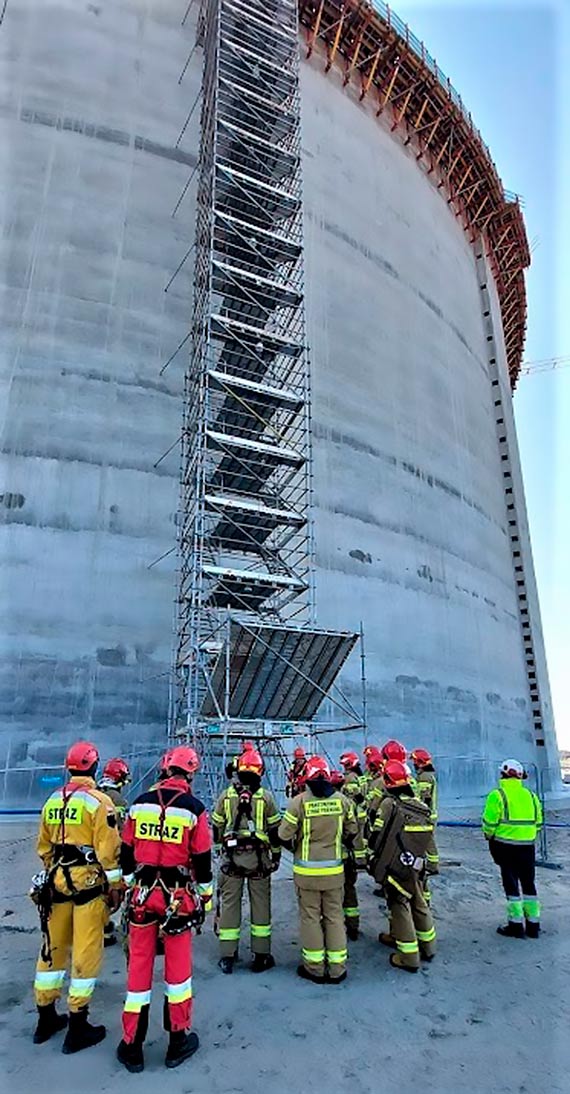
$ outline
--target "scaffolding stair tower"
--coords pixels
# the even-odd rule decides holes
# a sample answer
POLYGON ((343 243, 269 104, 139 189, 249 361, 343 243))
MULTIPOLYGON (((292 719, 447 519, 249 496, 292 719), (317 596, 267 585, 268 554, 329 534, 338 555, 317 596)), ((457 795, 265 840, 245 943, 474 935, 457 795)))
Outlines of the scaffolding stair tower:
MULTIPOLYGON (((198 40, 204 49, 191 358, 185 379, 178 542, 179 568, 173 683, 170 714, 170 735, 192 738, 204 754, 211 792, 231 736, 254 736, 268 734, 267 718, 249 704, 248 718, 230 693, 240 624, 257 634, 259 626, 289 629, 283 643, 302 655, 294 634, 314 625, 310 507, 310 382, 305 331, 298 27, 295 0, 203 0, 198 23, 198 40), (222 754, 213 742, 223 737, 222 754)), ((276 687, 283 662, 273 658, 274 679, 265 679, 266 688, 276 687)), ((290 724, 293 706, 280 703, 280 719, 290 724)), ((342 646, 345 660, 356 636, 342 646)), ((316 667, 315 687, 324 694, 316 667)), ((339 637, 327 632, 334 647, 339 637)))

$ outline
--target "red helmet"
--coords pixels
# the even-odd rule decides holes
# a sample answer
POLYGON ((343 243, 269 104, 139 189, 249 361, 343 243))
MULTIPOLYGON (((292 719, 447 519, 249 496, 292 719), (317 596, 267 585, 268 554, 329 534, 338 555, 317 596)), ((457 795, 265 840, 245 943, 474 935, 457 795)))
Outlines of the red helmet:
POLYGON ((252 748, 241 753, 237 760, 237 772, 251 772, 259 775, 263 775, 264 766, 262 758, 259 752, 252 748))
POLYGON ((382 747, 381 750, 382 757, 385 761, 392 760, 397 760, 403 763, 405 763, 407 756, 406 748, 398 741, 390 738, 382 747))
POLYGON ((340 762, 343 767, 348 770, 351 770, 358 766, 360 761, 357 753, 353 751, 346 751, 340 757, 340 762))
POLYGON ((385 762, 383 770, 383 778, 386 788, 392 788, 409 785, 411 784, 411 772, 407 764, 397 759, 392 759, 385 762))
POLYGON ((294 749, 293 757, 298 760, 305 759, 306 755, 304 748, 299 746, 294 749))
POLYGON ((307 781, 321 777, 330 780, 331 775, 330 768, 326 760, 322 756, 315 755, 308 758, 307 761, 304 776, 307 781))
POLYGON ((366 765, 369 771, 380 771, 384 762, 384 761, 381 751, 375 746, 368 746, 366 756, 366 765))
POLYGON ((104 766, 102 774, 104 778, 109 778, 119 782, 125 783, 130 781, 131 777, 130 768, 126 761, 121 758, 117 757, 109 760, 104 766))
POLYGON ((343 774, 339 770, 333 769, 330 773, 330 781, 334 786, 341 787, 344 785, 344 778, 343 774))
POLYGON ((251 741, 247 740, 242 742, 241 747, 241 753, 252 752, 250 751, 255 751, 255 744, 251 741))
POLYGON ((411 751, 410 757, 416 768, 420 769, 432 764, 433 760, 430 752, 422 748, 418 748, 411 751))
POLYGON ((99 754, 95 745, 90 742, 84 741, 78 741, 71 746, 66 756, 65 765, 69 771, 87 772, 99 762, 99 754))
POLYGON ((372 749, 373 750, 376 746, 372 745, 368 744, 370 745, 366 745, 363 749, 363 754, 366 758, 372 749))
POLYGON ((159 765, 161 770, 167 770, 171 768, 176 768, 188 774, 193 774, 199 769, 200 763, 199 758, 195 750, 189 746, 181 745, 168 750, 164 755, 159 765))

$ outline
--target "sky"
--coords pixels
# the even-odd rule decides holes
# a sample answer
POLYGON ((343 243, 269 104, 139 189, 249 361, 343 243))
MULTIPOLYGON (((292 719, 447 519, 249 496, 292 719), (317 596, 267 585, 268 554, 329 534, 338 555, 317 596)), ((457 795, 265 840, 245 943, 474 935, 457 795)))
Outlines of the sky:
MULTIPOLYGON (((525 359, 530 362, 570 354, 570 126, 567 113, 570 102, 570 0, 410 0, 396 0, 392 8, 424 43, 462 97, 493 156, 504 186, 522 196, 528 235, 534 258, 527 274, 528 324, 525 359)), ((556 725, 560 747, 570 749, 570 576, 568 552, 570 541, 570 492, 566 475, 570 469, 570 366, 520 378, 514 402, 556 725)))

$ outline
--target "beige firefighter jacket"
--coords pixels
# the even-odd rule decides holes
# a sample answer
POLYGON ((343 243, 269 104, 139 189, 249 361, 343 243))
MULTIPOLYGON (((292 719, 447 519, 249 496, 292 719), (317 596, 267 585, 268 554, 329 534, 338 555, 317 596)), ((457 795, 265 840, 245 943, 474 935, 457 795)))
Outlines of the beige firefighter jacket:
POLYGON ((324 890, 341 887, 344 883, 343 848, 352 843, 358 835, 358 825, 352 804, 344 794, 335 791, 327 798, 316 798, 308 787, 289 802, 279 828, 279 837, 284 844, 292 843, 294 858, 293 868, 295 884, 301 888, 324 890))
POLYGON ((280 814, 272 794, 262 787, 248 796, 248 792, 230 785, 221 794, 211 815, 215 844, 220 845, 222 860, 221 868, 224 873, 245 876, 268 875, 280 853, 280 846, 277 832, 280 819, 280 814))

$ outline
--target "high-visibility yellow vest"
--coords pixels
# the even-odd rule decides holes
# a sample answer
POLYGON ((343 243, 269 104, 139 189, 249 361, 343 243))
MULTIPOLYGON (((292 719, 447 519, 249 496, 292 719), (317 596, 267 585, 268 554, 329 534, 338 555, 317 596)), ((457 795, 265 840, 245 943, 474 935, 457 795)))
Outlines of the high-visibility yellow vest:
POLYGON ((485 836, 493 838, 500 842, 518 844, 534 844, 543 821, 541 802, 536 794, 525 787, 519 778, 500 779, 499 787, 490 792, 487 798, 482 817, 482 825, 485 836))

